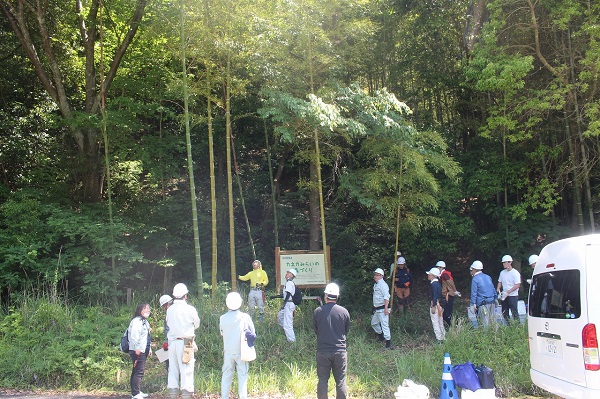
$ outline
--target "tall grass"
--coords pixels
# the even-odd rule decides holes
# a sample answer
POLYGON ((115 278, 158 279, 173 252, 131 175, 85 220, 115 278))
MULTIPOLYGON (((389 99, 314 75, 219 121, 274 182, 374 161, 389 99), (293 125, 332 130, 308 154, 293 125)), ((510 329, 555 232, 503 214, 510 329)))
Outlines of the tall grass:
MULTIPOLYGON (((386 352, 370 328, 370 314, 353 312, 348 344, 348 385, 352 398, 393 398, 393 393, 405 378, 429 387, 432 397, 439 395, 445 352, 450 353, 453 364, 470 361, 476 364, 483 363, 494 370, 498 396, 511 396, 528 394, 543 395, 530 381, 526 326, 514 325, 485 330, 472 328, 466 319, 466 312, 457 305, 457 317, 443 345, 436 345, 426 306, 415 302, 409 314, 393 314, 392 319, 392 342, 396 349, 386 352)), ((129 388, 130 358, 118 350, 118 342, 133 313, 133 308, 75 307, 42 298, 24 298, 0 314, 0 385, 13 388, 98 389, 127 392, 129 388)), ((312 312, 317 305, 315 301, 306 301, 297 309, 294 321, 297 342, 289 344, 275 319, 281 300, 272 300, 267 307, 264 322, 256 322, 258 359, 250 365, 249 396, 281 398, 315 398, 317 384, 315 361, 316 340, 312 328, 312 312)), ((219 333, 219 318, 226 310, 221 295, 216 305, 205 299, 200 309, 201 325, 197 332, 196 392, 218 394, 220 390, 222 355, 222 340, 219 333)), ((148 392, 163 392, 166 388, 166 368, 153 356, 148 362, 141 388, 148 392)), ((153 313, 150 319, 155 348, 162 346, 164 334, 162 330, 164 314, 157 305, 157 298, 151 298, 153 313)), ((334 383, 330 380, 330 397, 335 396, 334 383)), ((236 397, 237 387, 235 379, 231 390, 236 397)))

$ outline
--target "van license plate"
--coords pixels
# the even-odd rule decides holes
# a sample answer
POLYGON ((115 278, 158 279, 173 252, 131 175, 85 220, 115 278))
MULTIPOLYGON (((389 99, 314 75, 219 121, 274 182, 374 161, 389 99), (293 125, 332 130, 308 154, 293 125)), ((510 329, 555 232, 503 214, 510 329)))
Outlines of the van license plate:
POLYGON ((544 352, 548 355, 553 357, 562 358, 562 356, 561 345, 559 340, 550 339, 546 339, 544 343, 544 352))

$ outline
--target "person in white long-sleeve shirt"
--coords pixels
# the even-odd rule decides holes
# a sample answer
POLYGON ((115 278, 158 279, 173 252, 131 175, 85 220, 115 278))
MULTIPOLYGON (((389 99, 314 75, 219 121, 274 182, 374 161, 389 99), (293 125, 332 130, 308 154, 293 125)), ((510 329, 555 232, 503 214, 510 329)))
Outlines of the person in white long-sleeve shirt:
POLYGON ((280 297, 284 299, 283 303, 278 313, 278 323, 283 329, 288 342, 296 342, 295 333, 293 327, 293 321, 294 311, 296 307, 292 300, 296 290, 296 287, 293 280, 297 275, 297 270, 292 268, 286 272, 285 276, 286 280, 283 293, 280 297))
POLYGON ((234 371, 237 371, 238 379, 238 399, 247 399, 247 382, 248 378, 249 362, 241 360, 241 338, 243 333, 247 330, 255 337, 255 329, 250 315, 246 313, 239 311, 243 301, 241 296, 236 292, 230 292, 226 298, 226 304, 229 311, 220 317, 220 332, 223 338, 223 359, 221 389, 221 395, 222 399, 229 399, 229 392, 233 379, 234 371))
POLYGON ((150 341, 151 343, 150 326, 147 319, 150 315, 150 305, 146 303, 142 303, 137 306, 134 317, 130 322, 128 329, 129 352, 133 365, 130 381, 132 399, 142 399, 148 396, 140 390, 141 381, 144 374, 147 356, 151 355, 150 341))
POLYGON ((181 399, 189 399, 194 391, 194 371, 195 359, 194 355, 188 363, 183 363, 184 342, 187 337, 193 339, 195 335, 195 331, 199 326, 200 322, 198 314, 195 308, 187 303, 188 288, 184 284, 178 283, 173 290, 173 304, 168 308, 166 317, 169 330, 167 335, 168 341, 169 365, 168 382, 167 386, 170 399, 177 399, 179 389, 181 389, 181 399))
POLYGON ((388 285, 384 280, 384 272, 381 268, 377 268, 374 272, 374 279, 375 283, 373 287, 373 313, 371 322, 371 326, 381 341, 385 341, 386 344, 385 349, 392 349, 391 342, 391 335, 389 325, 389 317, 390 311, 389 307, 390 293, 388 285))

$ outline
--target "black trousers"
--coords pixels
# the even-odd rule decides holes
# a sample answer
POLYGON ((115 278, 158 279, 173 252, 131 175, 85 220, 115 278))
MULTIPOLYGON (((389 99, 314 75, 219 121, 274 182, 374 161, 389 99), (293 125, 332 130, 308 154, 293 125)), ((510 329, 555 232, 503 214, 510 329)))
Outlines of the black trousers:
POLYGON ((328 399, 328 381, 331 373, 332 373, 336 384, 336 399, 347 399, 347 393, 346 376, 347 368, 347 351, 335 352, 329 353, 321 352, 317 352, 316 357, 318 382, 317 389, 317 399, 328 399))
POLYGON ((520 324, 520 320, 518 312, 518 296, 509 296, 504 300, 502 302, 502 313, 505 320, 509 323, 509 308, 511 312, 513 320, 516 320, 520 324))
POLYGON ((129 351, 130 356, 134 365, 132 371, 130 381, 131 390, 132 396, 137 395, 140 391, 140 386, 142 378, 144 374, 146 361, 147 357, 147 353, 141 351, 140 355, 136 355, 135 351, 129 351), (135 362, 137 359, 137 363, 135 362))
POLYGON ((443 320, 445 325, 449 327, 451 325, 451 321, 453 312, 454 301, 455 297, 450 295, 448 295, 448 301, 445 301, 445 299, 441 302, 443 309, 443 320))

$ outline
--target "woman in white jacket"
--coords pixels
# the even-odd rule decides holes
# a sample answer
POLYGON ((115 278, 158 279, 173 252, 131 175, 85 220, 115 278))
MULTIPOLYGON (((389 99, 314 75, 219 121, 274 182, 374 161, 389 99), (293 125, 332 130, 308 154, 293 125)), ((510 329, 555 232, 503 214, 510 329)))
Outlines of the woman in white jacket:
POLYGON ((130 382, 132 395, 132 399, 142 399, 148 396, 140 390, 140 384, 144 373, 147 356, 151 355, 150 341, 151 342, 150 326, 147 319, 150 315, 150 304, 144 303, 137 306, 135 314, 129 325, 128 331, 129 347, 129 353, 133 363, 133 367, 130 382))

